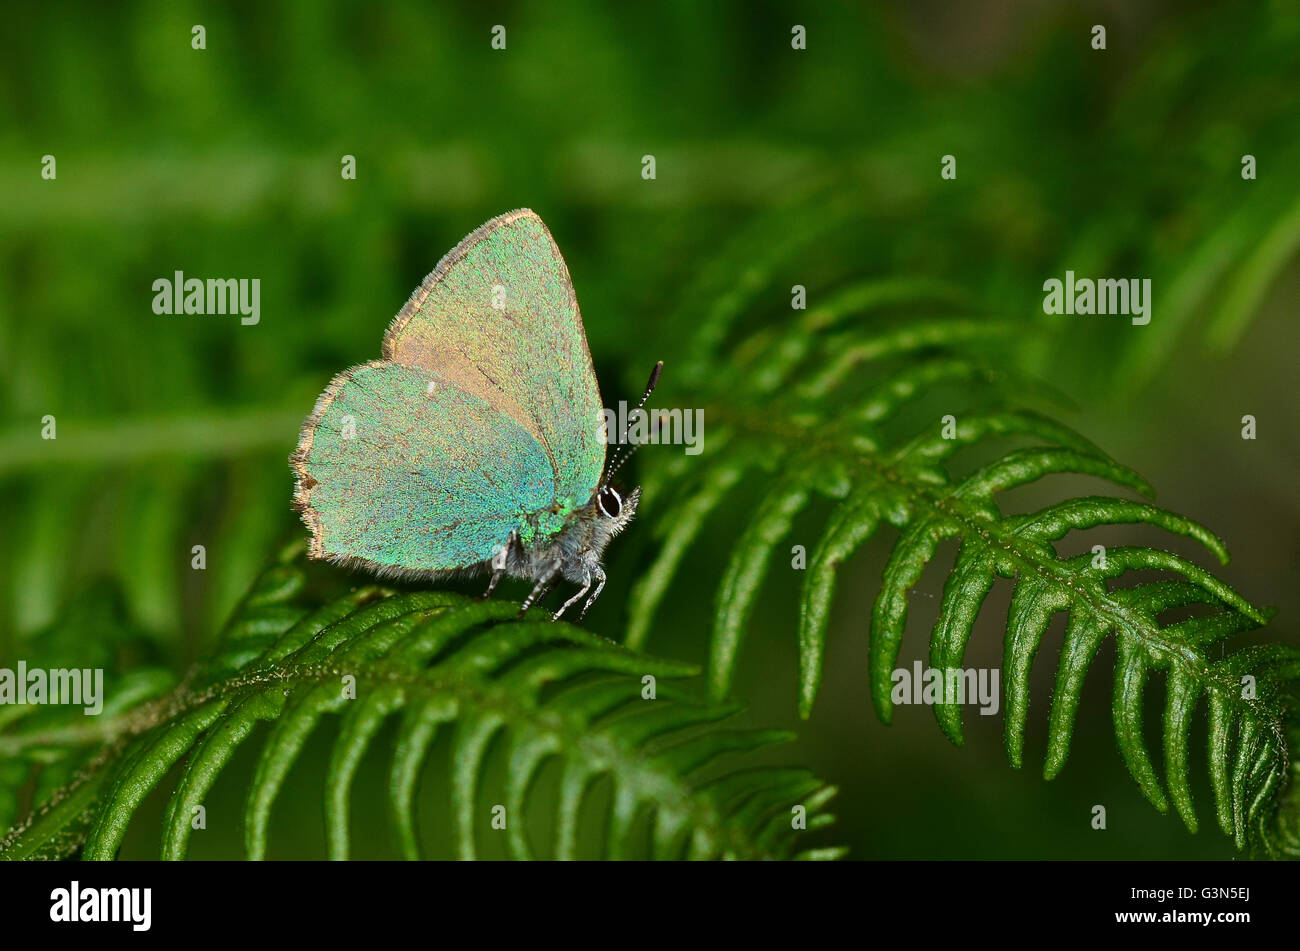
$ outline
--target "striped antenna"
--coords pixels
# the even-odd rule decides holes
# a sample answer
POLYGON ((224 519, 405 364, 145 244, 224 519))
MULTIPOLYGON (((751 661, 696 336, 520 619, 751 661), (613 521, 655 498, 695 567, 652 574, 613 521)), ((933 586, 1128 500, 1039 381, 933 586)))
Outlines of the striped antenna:
MULTIPOLYGON (((626 442, 631 423, 632 413, 629 414, 618 444, 606 463, 606 471, 601 481, 602 486, 608 485, 611 478, 618 470, 638 449, 639 445, 628 449, 626 442)), ((656 387, 663 368, 663 361, 661 360, 654 365, 642 397, 632 412, 640 412, 656 387)))

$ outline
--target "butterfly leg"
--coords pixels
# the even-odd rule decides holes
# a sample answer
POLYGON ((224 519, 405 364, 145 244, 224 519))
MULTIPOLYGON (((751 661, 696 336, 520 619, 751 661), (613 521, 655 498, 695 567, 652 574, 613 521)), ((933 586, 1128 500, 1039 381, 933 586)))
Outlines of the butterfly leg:
POLYGON ((485 600, 489 598, 499 583, 504 574, 504 570, 494 568, 491 575, 487 588, 482 595, 479 596, 479 600, 485 600))
POLYGON ((525 614, 531 606, 547 594, 553 585, 559 574, 560 568, 560 563, 555 561, 537 581, 529 594, 521 604, 520 615, 525 614))
POLYGON ((594 573, 597 582, 594 590, 584 605, 579 615, 580 622, 592 605, 600 595, 606 582, 607 577, 604 571, 600 566, 596 566, 594 573))
POLYGON ((480 596, 480 600, 485 600, 490 597, 504 575, 509 548, 515 542, 516 534, 512 532, 505 546, 501 547, 491 559, 490 564, 492 573, 486 591, 480 596))
POLYGON ((552 616, 553 621, 559 620, 564 613, 574 604, 578 601, 590 590, 592 583, 591 575, 589 573, 584 576, 584 582, 580 590, 565 602, 552 616))

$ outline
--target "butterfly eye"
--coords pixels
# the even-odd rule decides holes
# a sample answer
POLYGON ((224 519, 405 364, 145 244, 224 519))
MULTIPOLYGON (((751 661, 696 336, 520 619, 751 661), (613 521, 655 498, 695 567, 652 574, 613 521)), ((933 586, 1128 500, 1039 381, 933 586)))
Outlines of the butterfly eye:
POLYGON ((622 500, 618 493, 611 487, 604 487, 599 491, 597 499, 600 510, 606 517, 615 518, 621 513, 622 500))

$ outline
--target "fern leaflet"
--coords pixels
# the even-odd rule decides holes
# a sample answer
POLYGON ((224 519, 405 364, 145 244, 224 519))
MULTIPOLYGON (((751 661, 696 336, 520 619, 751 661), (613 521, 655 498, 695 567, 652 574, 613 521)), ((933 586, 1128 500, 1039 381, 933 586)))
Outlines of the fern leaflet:
MULTIPOLYGON (((1069 614, 1050 713, 1045 777, 1057 776, 1066 760, 1085 675, 1105 636, 1115 635, 1119 655, 1113 695, 1114 728, 1124 760, 1148 800, 1163 812, 1171 802, 1191 831, 1198 827, 1188 782, 1188 734, 1193 712, 1204 697, 1211 725, 1210 770, 1219 825, 1242 847, 1254 842, 1271 852, 1296 854, 1300 842, 1276 808, 1292 772, 1291 742, 1300 651, 1280 644, 1213 657, 1225 638, 1265 624, 1270 616, 1199 566, 1171 552, 1139 546, 1065 557, 1054 546, 1071 531, 1141 523, 1196 540, 1223 564, 1228 552, 1216 535, 1189 519, 1145 502, 1107 495, 1068 499, 1024 515, 1003 514, 999 495, 1053 474, 1088 475, 1150 497, 1151 485, 1080 435, 1036 411, 1006 403, 1006 393, 1030 390, 1024 381, 978 357, 981 345, 1009 332, 999 321, 943 314, 930 281, 889 279, 853 285, 781 327, 745 336, 731 328, 744 302, 711 313, 695 337, 684 385, 713 421, 709 454, 658 461, 645 480, 646 512, 662 511, 659 552, 633 593, 628 645, 639 650, 681 560, 725 498, 748 481, 761 481, 764 493, 728 558, 719 584, 708 675, 712 696, 720 700, 730 689, 753 607, 777 545, 816 498, 834 503, 817 545, 810 549, 799 609, 799 713, 810 715, 823 675, 827 630, 839 567, 887 522, 899 530, 870 620, 870 684, 873 703, 885 723, 892 717, 891 689, 912 592, 942 541, 954 538, 960 545, 930 638, 930 667, 941 672, 961 669, 977 614, 998 576, 1016 580, 1004 647, 1005 746, 1012 765, 1021 765, 1032 661, 1055 613, 1069 614), (1165 773, 1162 785, 1142 737, 1144 693, 1155 672, 1164 672, 1168 688, 1163 720, 1165 773), (1026 441, 966 475, 955 474, 951 458, 962 449, 984 450, 999 437, 1026 441), (1174 579, 1115 588, 1111 582, 1137 570, 1166 572, 1174 579), (936 415, 917 433, 915 414, 963 398, 970 409, 936 415), (1161 612, 1196 606, 1197 617, 1162 626, 1161 612), (888 306, 911 310, 891 320, 872 313, 888 306), (724 340, 734 355, 719 356, 724 340)), ((942 731, 957 745, 963 741, 960 705, 940 702, 933 707, 942 731)))
POLYGON ((715 760, 729 753, 748 753, 792 738, 784 731, 719 727, 738 707, 698 702, 669 681, 696 673, 689 665, 646 658, 580 629, 529 616, 515 621, 517 605, 432 590, 401 594, 370 586, 323 601, 313 593, 297 542, 262 575, 226 629, 219 652, 172 690, 143 703, 124 703, 120 690, 107 725, 88 733, 69 726, 0 732, 8 786, 22 779, 8 770, 57 758, 84 764, 75 777, 0 841, 0 857, 61 857, 79 849, 85 859, 113 859, 143 798, 185 757, 181 776, 167 803, 160 854, 183 859, 191 840, 192 817, 233 755, 263 721, 271 724, 244 810, 244 837, 249 858, 267 856, 271 809, 307 738, 328 713, 341 717, 323 792, 329 857, 349 857, 349 794, 363 756, 390 717, 398 723, 388 783, 393 828, 401 854, 412 859, 422 854, 413 809, 429 750, 439 728, 451 729, 451 816, 459 858, 474 858, 488 814, 480 808, 480 780, 494 739, 506 739, 505 833, 510 856, 530 859, 540 845, 529 833, 528 806, 540 770, 551 759, 562 763, 551 853, 562 859, 579 855, 579 823, 594 821, 588 793, 604 777, 613 789, 602 849, 605 856, 834 858, 840 851, 805 843, 803 837, 833 821, 823 808, 835 792, 802 769, 759 766, 719 772, 715 760))

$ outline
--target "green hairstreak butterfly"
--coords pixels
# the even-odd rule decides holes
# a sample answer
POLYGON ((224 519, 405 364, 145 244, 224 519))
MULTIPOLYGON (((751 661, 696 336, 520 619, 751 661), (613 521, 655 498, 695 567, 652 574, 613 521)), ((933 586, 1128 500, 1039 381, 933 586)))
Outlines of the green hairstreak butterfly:
MULTIPOLYGON (((354 367, 333 378, 307 419, 291 463, 297 478, 293 502, 311 533, 310 556, 397 577, 429 580, 472 571, 490 571, 489 595, 505 575, 533 581, 525 610, 562 577, 582 587, 555 613, 556 619, 590 591, 582 615, 599 595, 607 579, 600 562, 607 544, 635 514, 640 489, 623 496, 609 483, 614 471, 631 453, 615 449, 607 466, 605 416, 570 274, 548 229, 532 210, 522 209, 496 217, 471 233, 437 264, 391 323, 383 340, 382 359, 354 367)), ((657 363, 641 405, 653 388, 662 365, 657 363)))

